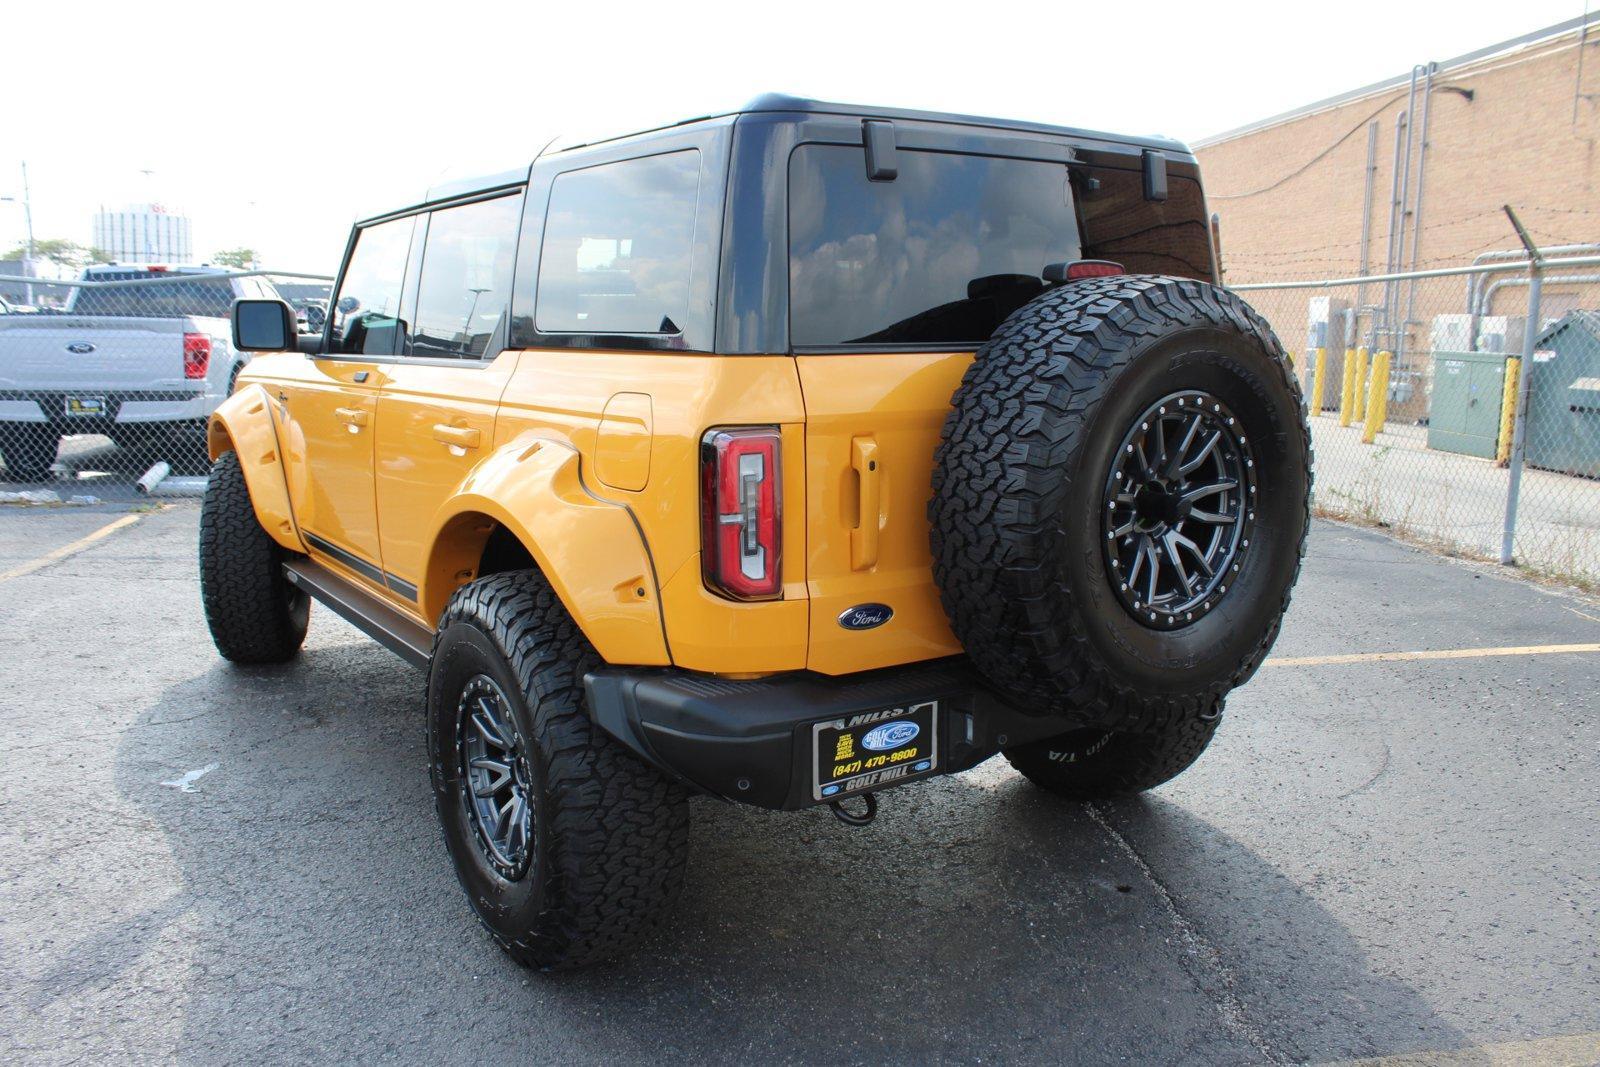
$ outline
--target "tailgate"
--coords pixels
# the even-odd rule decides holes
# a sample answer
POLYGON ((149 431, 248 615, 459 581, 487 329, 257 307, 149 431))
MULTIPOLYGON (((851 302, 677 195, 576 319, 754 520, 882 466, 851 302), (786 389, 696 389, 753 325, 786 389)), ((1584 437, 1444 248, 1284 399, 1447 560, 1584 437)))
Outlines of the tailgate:
POLYGON ((189 320, 169 318, 103 318, 65 315, 8 316, 0 322, 0 389, 19 390, 102 392, 195 387, 201 384, 184 378, 183 334, 196 328, 189 320))
POLYGON ((971 359, 970 353, 834 354, 796 357, 806 408, 807 577, 811 606, 809 668, 834 675, 910 662, 959 652, 933 585, 926 513, 936 446, 951 397, 971 359), (885 604, 894 612, 887 622, 865 630, 841 626, 840 615, 852 607, 885 604))

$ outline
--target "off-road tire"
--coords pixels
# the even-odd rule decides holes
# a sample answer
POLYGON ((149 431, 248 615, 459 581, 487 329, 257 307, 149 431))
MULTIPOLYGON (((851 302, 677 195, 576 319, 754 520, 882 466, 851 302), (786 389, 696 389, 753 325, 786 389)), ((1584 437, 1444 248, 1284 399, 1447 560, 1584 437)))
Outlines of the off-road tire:
POLYGON ((1159 729, 1138 733, 1091 728, 1079 729, 1051 738, 1002 750, 1008 761, 1034 785, 1069 799, 1088 801, 1134 795, 1165 783, 1189 768, 1208 746, 1220 722, 1220 709, 1199 715, 1181 714, 1159 729))
POLYGON ((1195 720, 1253 674, 1274 642, 1302 559, 1309 520, 1310 440, 1303 401, 1280 344, 1265 321, 1233 293, 1198 281, 1158 276, 1122 276, 1071 283, 1051 290, 1012 314, 976 355, 954 396, 938 446, 929 509, 934 576, 954 631, 974 665, 1018 705, 1033 712, 1075 715, 1085 724, 1159 735, 1174 722, 1195 720), (1150 629, 1119 601, 1105 556, 1101 512, 1114 458, 1149 404, 1186 387, 1220 396, 1248 431, 1259 494, 1251 514, 1257 545, 1240 557, 1242 570, 1203 616, 1166 632, 1150 629))
POLYGON ((203 500, 199 535, 199 564, 203 610, 216 648, 225 659, 244 665, 284 663, 295 656, 303 643, 309 623, 309 598, 285 579, 281 565, 291 555, 268 535, 258 521, 237 454, 229 450, 214 462, 203 500))
POLYGON ((601 662, 546 580, 534 571, 495 574, 463 586, 453 596, 438 627, 428 679, 428 744, 436 811, 459 880, 480 922, 507 953, 525 966, 554 971, 586 966, 625 953, 656 928, 677 899, 685 876, 689 821, 687 793, 594 725, 585 709, 584 674, 601 662), (533 844, 527 872, 510 881, 487 860, 467 812, 457 730, 461 694, 474 675, 487 675, 510 701, 516 743, 533 787, 533 844))
POLYGON ((0 429, 0 458, 4 463, 4 480, 21 483, 41 482, 48 478, 51 465, 55 462, 61 438, 51 427, 32 424, 11 424, 0 429))

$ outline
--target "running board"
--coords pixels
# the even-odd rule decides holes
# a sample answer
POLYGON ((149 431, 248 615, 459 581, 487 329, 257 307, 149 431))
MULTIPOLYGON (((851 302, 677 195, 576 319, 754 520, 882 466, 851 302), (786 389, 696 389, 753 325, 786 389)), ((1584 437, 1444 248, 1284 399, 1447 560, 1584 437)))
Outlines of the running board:
POLYGON ((429 663, 433 638, 432 633, 381 599, 309 559, 299 558, 284 563, 284 573, 288 581, 413 665, 425 669, 429 663))

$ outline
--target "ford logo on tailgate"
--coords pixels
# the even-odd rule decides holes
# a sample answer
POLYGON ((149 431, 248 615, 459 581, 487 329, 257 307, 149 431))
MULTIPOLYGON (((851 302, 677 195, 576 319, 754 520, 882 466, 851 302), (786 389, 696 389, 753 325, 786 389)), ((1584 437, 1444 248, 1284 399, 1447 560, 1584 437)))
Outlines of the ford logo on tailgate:
POLYGON ((851 630, 866 630, 883 625, 893 617, 893 610, 887 605, 876 603, 869 603, 848 608, 838 616, 838 622, 841 627, 851 630))
POLYGON ((861 743, 864 748, 874 751, 883 751, 900 748, 914 740, 921 730, 917 723, 908 720, 898 720, 877 726, 868 732, 862 739, 861 743))
POLYGON ((93 343, 80 341, 71 343, 66 346, 66 350, 75 354, 86 354, 94 352, 96 347, 93 343))

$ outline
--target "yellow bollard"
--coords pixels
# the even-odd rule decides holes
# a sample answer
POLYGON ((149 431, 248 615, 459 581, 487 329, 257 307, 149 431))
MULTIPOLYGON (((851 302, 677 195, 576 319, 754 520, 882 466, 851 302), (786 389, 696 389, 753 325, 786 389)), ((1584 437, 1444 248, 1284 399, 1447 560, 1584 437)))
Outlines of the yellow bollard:
POLYGON ((1311 415, 1320 415, 1323 409, 1322 402, 1326 375, 1327 363, 1326 349, 1318 346, 1315 350, 1313 383, 1310 406, 1311 415))
POLYGON ((1515 422, 1520 358, 1511 356, 1506 361, 1497 454, 1497 463, 1508 464, 1515 422))
POLYGON ((1339 426, 1344 427, 1351 426, 1354 407, 1356 361, 1354 349, 1347 348, 1344 355, 1342 388, 1339 409, 1339 426))
POLYGON ((1368 404, 1368 349, 1364 345, 1356 350, 1355 404, 1354 415, 1354 421, 1359 423, 1364 421, 1368 404))
POLYGON ((1373 365, 1369 399, 1366 405, 1365 423, 1361 440, 1367 444, 1372 444, 1385 423, 1387 414, 1387 403, 1392 355, 1387 351, 1379 351, 1376 356, 1373 365))

